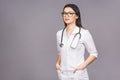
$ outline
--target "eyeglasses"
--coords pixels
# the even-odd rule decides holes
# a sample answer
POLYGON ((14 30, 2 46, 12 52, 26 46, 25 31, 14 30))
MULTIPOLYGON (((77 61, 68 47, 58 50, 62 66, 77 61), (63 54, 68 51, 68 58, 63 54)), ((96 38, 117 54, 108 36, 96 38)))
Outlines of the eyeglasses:
POLYGON ((71 17, 75 14, 77 13, 71 12, 63 12, 61 13, 63 17, 67 16, 71 17))

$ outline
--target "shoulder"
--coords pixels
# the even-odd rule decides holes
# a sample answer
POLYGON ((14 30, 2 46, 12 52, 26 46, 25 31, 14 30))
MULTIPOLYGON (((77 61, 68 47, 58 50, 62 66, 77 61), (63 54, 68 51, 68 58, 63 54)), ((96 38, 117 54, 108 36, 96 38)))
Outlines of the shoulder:
POLYGON ((85 28, 81 28, 81 33, 85 34, 89 34, 91 32, 89 30, 85 28))
POLYGON ((87 29, 82 28, 81 30, 81 34, 84 39, 88 39, 92 37, 92 36, 89 30, 87 29))
POLYGON ((62 34, 63 29, 60 29, 62 30, 58 30, 56 33, 56 36, 58 36, 62 34))

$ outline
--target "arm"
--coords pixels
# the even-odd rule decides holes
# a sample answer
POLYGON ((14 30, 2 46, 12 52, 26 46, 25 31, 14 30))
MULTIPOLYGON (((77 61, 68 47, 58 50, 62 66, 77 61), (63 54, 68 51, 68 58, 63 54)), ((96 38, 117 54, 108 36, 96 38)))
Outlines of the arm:
POLYGON ((83 70, 84 69, 94 61, 97 57, 98 53, 96 48, 92 37, 89 31, 87 30, 85 34, 84 35, 84 44, 89 54, 90 54, 86 60, 73 71, 76 72, 78 70, 83 70))
POLYGON ((60 67, 61 60, 61 56, 59 55, 57 56, 56 65, 56 70, 60 70, 61 72, 61 65, 60 67))
POLYGON ((89 55, 89 56, 84 63, 83 63, 74 70, 74 73, 79 70, 83 70, 95 60, 96 60, 96 57, 92 55, 89 55))
POLYGON ((60 41, 60 37, 61 39, 59 32, 60 34, 59 30, 56 35, 57 43, 58 57, 57 55, 56 65, 55 63, 56 70, 60 70, 61 72, 62 69, 60 65, 61 61, 61 56, 60 52, 61 54, 60 49, 60 45, 59 47, 60 41))
POLYGON ((90 55, 83 64, 82 67, 83 65, 83 69, 87 67, 89 65, 95 60, 96 60, 96 57, 92 55, 90 55))

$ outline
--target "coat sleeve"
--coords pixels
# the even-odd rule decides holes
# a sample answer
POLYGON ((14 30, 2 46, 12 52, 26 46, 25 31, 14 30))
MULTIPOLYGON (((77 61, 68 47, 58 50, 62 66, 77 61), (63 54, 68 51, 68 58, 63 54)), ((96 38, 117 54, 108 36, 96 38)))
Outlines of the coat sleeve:
POLYGON ((59 30, 56 34, 56 36, 57 48, 58 54, 60 54, 60 45, 59 47, 60 43, 60 37, 59 30))
POLYGON ((94 56, 97 57, 98 55, 98 53, 93 39, 92 36, 88 30, 86 30, 84 37, 84 43, 87 50, 89 54, 94 56))

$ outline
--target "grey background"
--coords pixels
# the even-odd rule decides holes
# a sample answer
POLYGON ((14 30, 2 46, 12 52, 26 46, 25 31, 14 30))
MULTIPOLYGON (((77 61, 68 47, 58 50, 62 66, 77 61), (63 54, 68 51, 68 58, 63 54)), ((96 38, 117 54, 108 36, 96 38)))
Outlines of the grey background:
POLYGON ((119 10, 120 5, 120 1, 118 0, 0 0, 0 80, 58 80, 56 71, 55 70, 55 64, 57 55, 56 42, 56 32, 64 27, 61 15, 62 9, 65 4, 70 3, 74 3, 78 5, 80 9, 81 13, 83 26, 84 26, 89 29, 94 39, 97 48, 99 53, 99 57, 98 57, 97 61, 96 61, 88 67, 89 77, 90 75, 90 80, 119 80, 120 72, 120 65, 119 60, 120 62, 120 56, 119 52, 120 48, 120 35, 119 37, 120 31, 120 8, 119 10))

